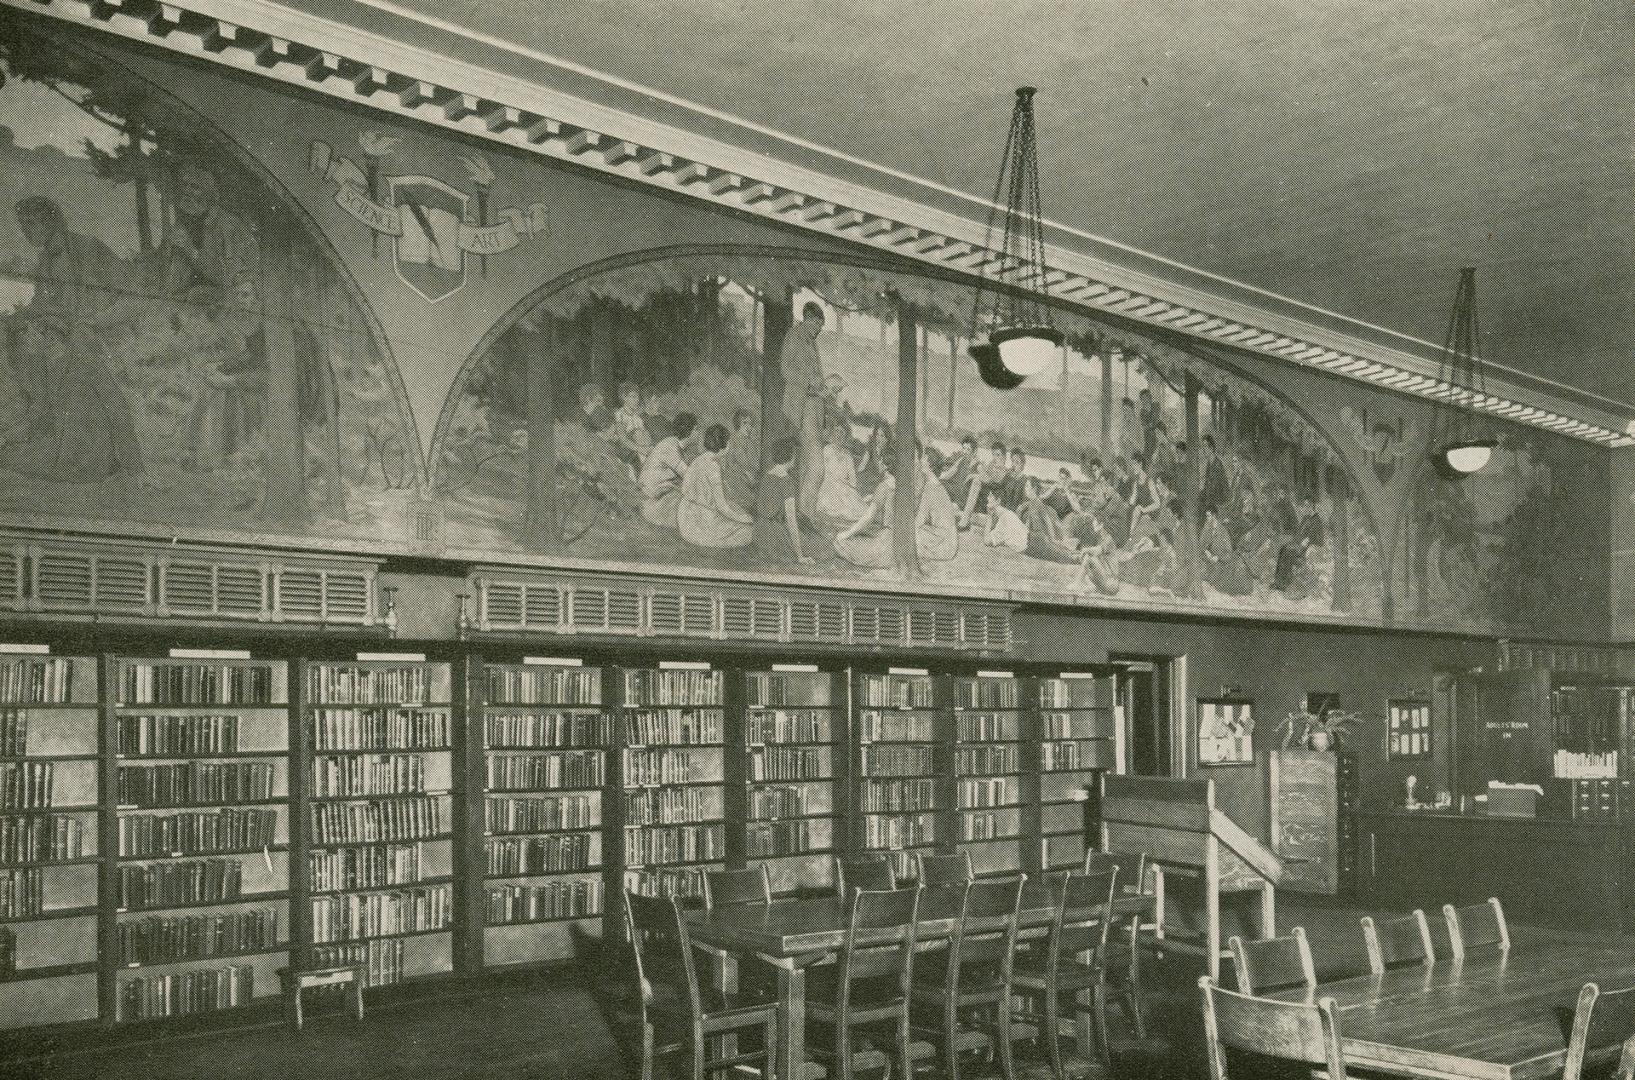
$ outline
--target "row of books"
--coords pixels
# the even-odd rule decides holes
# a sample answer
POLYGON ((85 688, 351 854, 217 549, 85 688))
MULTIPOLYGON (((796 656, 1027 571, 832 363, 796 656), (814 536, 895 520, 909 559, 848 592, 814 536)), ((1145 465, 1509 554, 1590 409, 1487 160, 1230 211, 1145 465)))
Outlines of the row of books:
POLYGON ((656 750, 628 750, 623 751, 623 782, 626 787, 655 786, 701 782, 720 779, 720 759, 718 753, 706 757, 695 751, 670 749, 656 750))
POLYGON ((639 895, 659 897, 674 896, 686 899, 695 899, 702 896, 702 869, 689 867, 660 867, 626 872, 625 887, 639 895))
POLYGON ((690 706, 719 705, 722 700, 722 672, 713 670, 656 670, 640 669, 624 671, 624 701, 627 705, 690 706))
POLYGON ((999 744, 956 747, 956 770, 959 775, 986 775, 1004 773, 1015 773, 1021 771, 1021 757, 1019 747, 1015 745, 999 744))
POLYGON ((752 707, 805 706, 827 706, 830 702, 829 675, 814 673, 749 673, 745 675, 747 703, 752 707))
POLYGON ((690 823, 720 818, 721 812, 720 794, 703 786, 666 789, 643 789, 624 793, 625 821, 627 825, 669 824, 690 823))
POLYGON ((272 665, 207 663, 160 661, 127 661, 122 664, 119 691, 121 704, 229 704, 252 705, 276 703, 280 687, 272 665))
POLYGON ((319 664, 308 667, 306 692, 309 702, 328 704, 379 704, 424 705, 432 702, 432 694, 438 687, 438 670, 426 665, 382 667, 353 666, 344 664, 319 664))
POLYGON ((484 716, 485 745, 492 748, 532 748, 605 746, 611 738, 611 719, 608 715, 585 712, 497 712, 490 710, 484 716))
POLYGON ((601 824, 601 801, 599 796, 572 795, 549 798, 491 797, 485 798, 484 829, 489 834, 522 833, 562 829, 595 828, 601 824))
POLYGON ((625 830, 625 852, 627 865, 634 867, 663 863, 714 861, 725 857, 724 828, 719 824, 698 825, 645 827, 630 827, 625 830))
POLYGON ((23 817, 0 817, 0 864, 9 864, 79 859, 84 857, 85 821, 70 815, 35 815, 23 817))
POLYGON ((977 841, 1014 838, 1019 833, 1019 826, 1012 815, 987 811, 980 812, 968 812, 961 815, 960 828, 962 841, 977 841))
POLYGON ((751 858, 761 858, 787 856, 809 852, 815 846, 812 839, 814 822, 806 820, 749 824, 746 829, 746 855, 751 858))
POLYGON ((935 842, 935 819, 929 814, 894 816, 869 816, 864 818, 864 844, 867 848, 893 850, 924 845, 935 842))
POLYGON ((241 1006, 249 1003, 254 995, 254 967, 246 964, 215 968, 204 968, 129 978, 121 982, 119 994, 119 1019, 128 1021, 141 1019, 187 1015, 241 1006))
POLYGON ((1078 771, 1106 767, 1109 751, 1096 741, 1056 741, 1040 743, 1040 769, 1044 772, 1078 771))
POLYGON ((47 761, 0 763, 0 810, 11 809, 36 809, 50 807, 52 800, 54 763, 47 761))
POLYGON ((862 788, 862 809, 866 812, 886 812, 930 810, 934 808, 937 781, 932 778, 910 778, 912 779, 864 780, 862 788))
POLYGON ((274 797, 274 766, 272 762, 207 762, 193 761, 153 765, 119 765, 116 778, 117 800, 121 806, 154 807, 267 801, 274 797))
POLYGON ((511 837, 490 839, 486 842, 488 874, 495 876, 556 873, 588 869, 593 866, 598 847, 593 833, 568 833, 536 837, 511 837))
POLYGON ((866 707, 883 708, 929 708, 933 706, 933 681, 927 676, 864 675, 859 682, 859 704, 866 707))
POLYGON ((1020 723, 1018 715, 995 713, 964 713, 957 718, 958 735, 959 741, 1015 741, 1020 739, 1020 723))
POLYGON ((629 746, 674 745, 717 745, 723 741, 723 711, 718 708, 684 708, 655 710, 648 709, 627 711, 624 715, 625 744, 629 746))
POLYGON ((226 808, 217 811, 162 815, 121 815, 118 820, 119 854, 123 856, 146 857, 238 851, 268 847, 275 843, 278 814, 275 810, 226 808))
POLYGON ((865 744, 879 742, 932 742, 935 738, 935 716, 922 714, 900 714, 866 711, 859 713, 858 722, 859 740, 865 744))
POLYGON ((223 913, 180 916, 154 916, 119 922, 117 926, 117 956, 121 964, 153 964, 205 958, 227 954, 241 954, 260 949, 271 951, 279 947, 277 908, 267 907, 223 913))
POLYGON ((402 980, 404 972, 404 942, 400 937, 363 942, 314 946, 311 952, 313 965, 317 967, 328 967, 346 964, 359 966, 363 969, 366 988, 395 984, 402 980))
POLYGON ((605 783, 605 756, 601 751, 581 750, 531 754, 490 754, 485 759, 486 785, 489 790, 542 790, 572 788, 599 788, 605 783))
POLYGON ((767 746, 755 748, 749 758, 749 776, 753 781, 809 780, 829 779, 832 775, 833 750, 825 747, 767 746))
POLYGON ((204 859, 119 866, 118 871, 118 907, 129 910, 163 908, 167 906, 233 900, 242 896, 243 864, 239 859, 204 859))
POLYGON ((328 846, 385 841, 404 841, 439 836, 446 828, 444 807, 440 797, 422 796, 390 800, 312 804, 309 808, 313 843, 328 846))
POLYGON ((332 892, 373 888, 416 883, 423 875, 423 851, 420 843, 335 848, 331 850, 308 852, 309 887, 316 892, 332 892))
POLYGON ((312 794, 317 797, 411 794, 422 792, 426 787, 426 759, 420 754, 367 754, 339 756, 316 756, 311 763, 312 794))
POLYGON ((828 743, 832 741, 832 715, 828 709, 780 710, 751 712, 746 719, 746 742, 750 745, 773 743, 828 743))
POLYGON ((748 792, 748 815, 751 820, 766 821, 805 816, 809 811, 809 789, 798 785, 756 787, 748 792))
POLYGON ((11 704, 44 704, 67 703, 73 700, 75 666, 71 657, 23 657, 0 663, 0 702, 11 704))
POLYGON ((449 927, 452 917, 452 890, 447 883, 385 892, 333 895, 311 899, 313 942, 323 943, 367 937, 385 936, 441 930, 449 927))
POLYGON ((490 703, 592 705, 600 704, 602 700, 602 685, 601 670, 593 668, 548 667, 487 667, 485 671, 486 701, 490 703))
POLYGON ((450 717, 447 708, 409 708, 353 709, 319 708, 312 712, 312 744, 314 750, 445 750, 450 748, 450 717))
POLYGON ((533 884, 487 885, 485 917, 489 926, 557 919, 589 917, 602 914, 604 907, 603 883, 598 877, 533 884))
POLYGON ((863 771, 870 776, 920 776, 933 774, 933 749, 928 746, 906 745, 866 746, 863 751, 863 771))
POLYGON ((0 708, 0 757, 21 757, 26 755, 29 714, 27 709, 11 707, 0 708))
POLYGON ((42 870, 35 868, 16 870, 0 870, 0 918, 12 919, 40 914, 44 909, 44 878, 42 870))
POLYGON ((177 715, 123 714, 117 717, 117 750, 123 756, 157 756, 226 754, 239 752, 241 719, 237 714, 183 714, 177 715))
POLYGON ((1096 681, 1086 679, 1041 679, 1038 684, 1038 700, 1041 708, 1053 709, 1095 708, 1096 681))
POLYGON ((978 678, 974 679, 960 679, 955 682, 955 703, 958 708, 986 709, 1015 709, 1021 706, 1021 682, 1011 678, 997 679, 978 678))
POLYGON ((1102 730, 1106 730, 1103 722, 1099 722, 1095 716, 1078 713, 1067 712, 1065 713, 1043 713, 1040 718, 1040 739, 1047 740, 1083 739, 1102 737, 1102 730))
POLYGON ((1012 805, 1020 801, 1019 781, 1013 777, 964 778, 957 782, 957 792, 958 806, 962 808, 983 808, 1012 805))

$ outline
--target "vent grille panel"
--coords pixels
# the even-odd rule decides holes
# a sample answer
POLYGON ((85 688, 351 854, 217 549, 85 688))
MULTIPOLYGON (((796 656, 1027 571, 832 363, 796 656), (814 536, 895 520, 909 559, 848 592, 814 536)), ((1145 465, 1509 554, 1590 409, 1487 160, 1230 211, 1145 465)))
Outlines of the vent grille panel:
POLYGON ((93 599, 94 578, 92 557, 88 554, 56 552, 45 552, 37 556, 35 576, 35 596, 41 606, 47 609, 81 609, 90 607, 93 599))
POLYGON ((142 560, 104 556, 97 560, 95 586, 96 604, 99 609, 114 608, 137 611, 145 610, 149 603, 149 564, 142 560))

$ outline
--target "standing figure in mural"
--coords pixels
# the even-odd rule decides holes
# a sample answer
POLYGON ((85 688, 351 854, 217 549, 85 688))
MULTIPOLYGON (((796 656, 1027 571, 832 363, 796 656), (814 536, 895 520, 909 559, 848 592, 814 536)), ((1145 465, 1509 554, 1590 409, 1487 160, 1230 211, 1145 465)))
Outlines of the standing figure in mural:
POLYGON ((669 529, 677 529, 677 510, 682 498, 681 486, 688 469, 685 447, 692 439, 697 423, 697 417, 689 412, 679 412, 672 421, 672 433, 657 443, 644 463, 638 479, 643 495, 642 516, 651 523, 669 529))
POLYGON ((193 161, 181 164, 176 177, 175 222, 157 253, 161 290, 169 298, 196 303, 215 304, 222 302, 237 281, 246 275, 255 276, 260 270, 259 244, 252 230, 242 219, 220 206, 217 177, 210 169, 193 161))
MULTIPOLYGON (((850 447, 850 436, 844 423, 833 423, 828 430, 828 437, 819 459, 819 487, 812 505, 812 519, 819 522, 829 521, 837 525, 852 525, 864 514, 865 501, 859 491, 855 464, 850 447)), ((801 490, 805 495, 805 480, 804 476, 801 490)))
POLYGON ((822 305, 808 301, 803 307, 801 322, 785 333, 780 354, 780 365, 784 388, 783 413, 800 441, 799 475, 801 512, 810 518, 815 518, 820 487, 823 483, 824 425, 828 391, 816 342, 824 329, 825 317, 822 305))
POLYGON ((1231 504, 1231 486, 1226 467, 1217 451, 1216 441, 1212 435, 1205 434, 1202 440, 1204 455, 1202 485, 1200 493, 1200 507, 1206 511, 1212 509, 1219 514, 1225 513, 1231 504))
POLYGON ((753 538, 754 516, 729 501, 724 487, 721 458, 730 441, 726 426, 715 424, 706 429, 703 438, 703 450, 687 468, 682 480, 676 514, 677 529, 683 540, 696 546, 710 548, 737 548, 747 546, 753 538))
POLYGON ((1142 433, 1142 445, 1140 449, 1147 462, 1151 463, 1157 443, 1157 429, 1161 422, 1161 415, 1159 407, 1151 390, 1144 387, 1139 393, 1139 415, 1142 433))
POLYGON ((1145 453, 1145 439, 1141 420, 1134 401, 1128 397, 1122 398, 1118 432, 1118 457, 1128 460, 1138 453, 1145 453))
POLYGON ((730 438, 727 448, 720 458, 720 466, 727 499, 732 504, 749 512, 756 507, 756 489, 759 479, 761 449, 755 414, 748 408, 740 407, 734 411, 730 438))
POLYGON ((105 365, 105 355, 95 335, 73 333, 68 322, 57 313, 24 310, 15 321, 9 350, 19 368, 29 370, 46 388, 46 410, 32 417, 23 434, 0 447, 0 467, 37 478, 73 482, 96 482, 120 473, 138 473, 142 468, 128 401, 105 365))
POLYGON ((653 444, 642 408, 642 396, 639 386, 635 382, 626 381, 619 386, 620 405, 613 415, 613 428, 611 434, 617 455, 628 467, 633 479, 639 474, 643 463, 653 448, 653 444))
MULTIPOLYGON (((261 432, 267 384, 267 355, 259 292, 255 279, 246 274, 235 286, 232 303, 219 314, 219 341, 224 357, 206 365, 200 376, 200 385, 188 426, 194 463, 203 468, 218 468, 261 432)), ((297 387, 308 390, 309 379, 303 378, 297 387)))
POLYGON ((31 196, 16 203, 15 214, 21 231, 30 244, 40 250, 33 269, 34 293, 27 309, 52 313, 72 324, 77 322, 99 325, 103 316, 124 293, 124 263, 101 240, 69 230, 63 210, 53 199, 43 196, 31 196))
POLYGON ((798 480, 793 471, 798 454, 799 440, 794 437, 785 437, 775 443, 771 451, 773 463, 761 479, 756 492, 756 522, 754 530, 754 546, 756 554, 776 565, 786 564, 792 559, 799 564, 808 565, 817 561, 806 553, 800 526, 798 480))

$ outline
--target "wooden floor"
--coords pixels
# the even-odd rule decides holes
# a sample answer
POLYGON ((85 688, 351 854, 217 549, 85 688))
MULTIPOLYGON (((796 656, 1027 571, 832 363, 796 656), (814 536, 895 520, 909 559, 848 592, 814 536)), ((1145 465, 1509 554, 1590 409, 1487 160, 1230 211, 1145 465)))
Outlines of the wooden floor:
MULTIPOLYGON (((0 1036, 0 1076, 8 1080, 357 1080, 374 1077, 410 1080, 610 1080, 626 1076, 617 1045, 589 984, 592 973, 559 971, 486 977, 436 990, 398 994, 395 1000, 372 1001, 362 1024, 343 1015, 338 1001, 322 1007, 300 1034, 286 1028, 276 1008, 248 1018, 258 1022, 227 1029, 216 1019, 170 1027, 142 1025, 62 1039, 44 1039, 36 1035, 0 1036)), ((1203 1067, 1195 965, 1176 961, 1150 973, 1152 1026, 1172 1039, 1175 1053, 1159 1067, 1148 1062, 1140 1076, 1202 1077, 1203 1067)), ((1331 903, 1280 903, 1279 927, 1305 926, 1322 981, 1360 973, 1367 968, 1356 920, 1363 910, 1331 903)), ((1517 940, 1558 933, 1516 927, 1517 940)))

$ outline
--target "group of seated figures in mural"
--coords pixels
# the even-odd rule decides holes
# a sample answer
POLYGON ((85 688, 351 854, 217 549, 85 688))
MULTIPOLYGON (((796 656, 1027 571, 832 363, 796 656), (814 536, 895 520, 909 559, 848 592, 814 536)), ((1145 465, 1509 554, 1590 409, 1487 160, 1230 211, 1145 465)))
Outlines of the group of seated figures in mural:
MULTIPOLYGON (((1203 586, 1220 596, 1328 602, 1334 558, 1324 511, 1310 493, 1298 493, 1287 479, 1269 477, 1237 447, 1219 445, 1215 432, 1201 434, 1196 491, 1198 530, 1184 528, 1187 445, 1169 434, 1170 422, 1149 387, 1120 402, 1112 454, 1084 448, 1072 462, 1030 453, 1000 430, 915 437, 914 548, 923 571, 963 559, 978 576, 1005 574, 1007 558, 1038 569, 1029 579, 1051 588, 1106 596, 1203 597, 1203 586), (1189 586, 1185 565, 1194 544, 1198 574, 1189 586)), ((676 393, 651 394, 635 381, 621 381, 609 396, 598 383, 578 384, 575 422, 558 439, 558 450, 625 522, 626 551, 641 550, 630 530, 637 517, 694 549, 746 549, 757 569, 823 563, 838 569, 889 570, 899 565, 894 532, 898 431, 883 418, 853 408, 843 376, 825 368, 818 346, 827 321, 822 304, 807 303, 777 349, 783 388, 776 431, 763 451, 765 428, 755 396, 742 380, 694 370, 693 378, 723 385, 694 395, 689 409, 676 393)))

